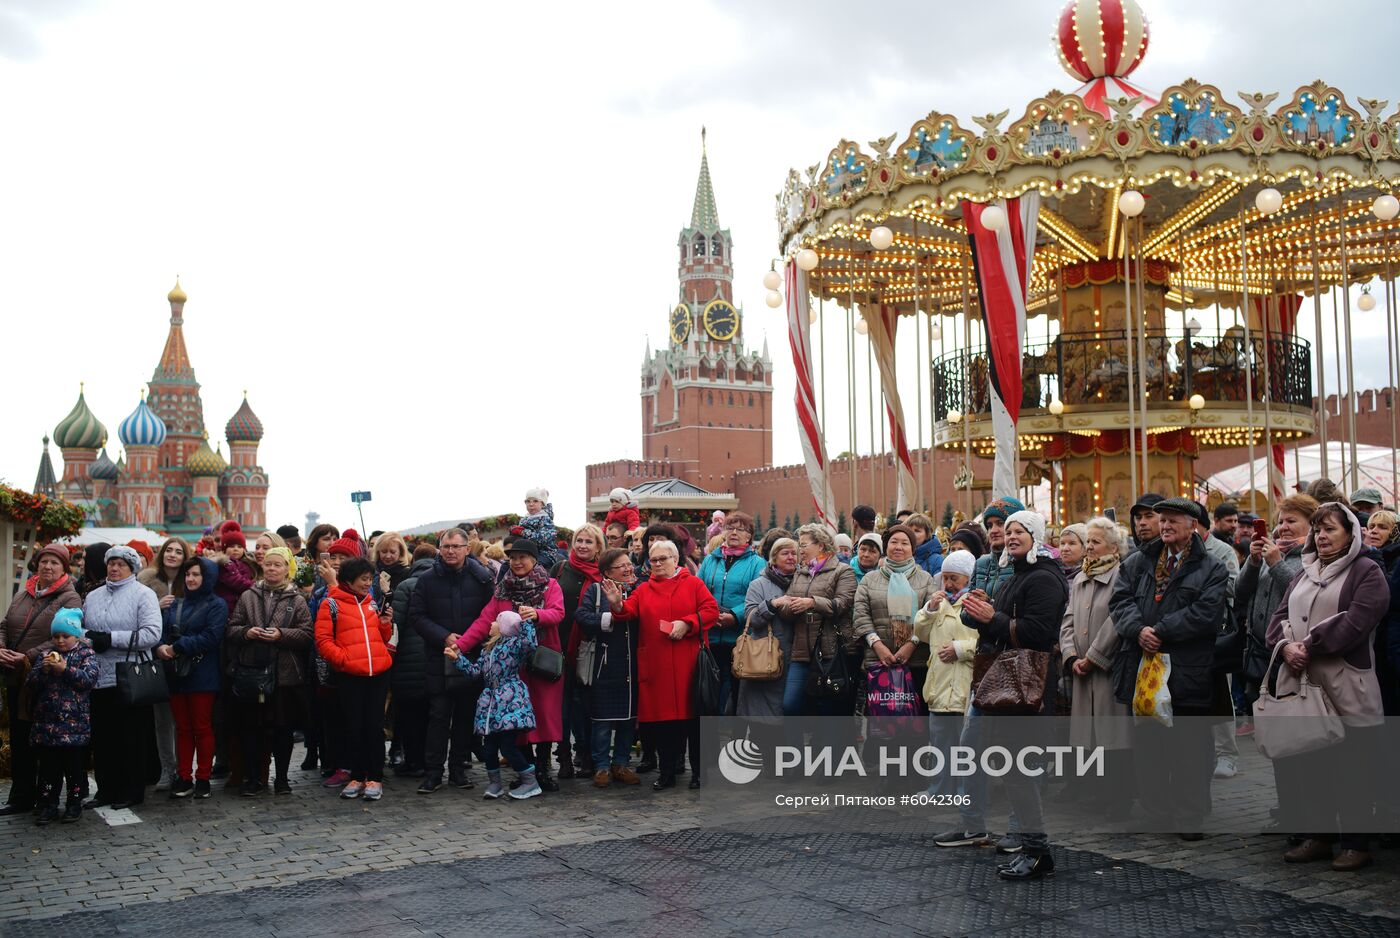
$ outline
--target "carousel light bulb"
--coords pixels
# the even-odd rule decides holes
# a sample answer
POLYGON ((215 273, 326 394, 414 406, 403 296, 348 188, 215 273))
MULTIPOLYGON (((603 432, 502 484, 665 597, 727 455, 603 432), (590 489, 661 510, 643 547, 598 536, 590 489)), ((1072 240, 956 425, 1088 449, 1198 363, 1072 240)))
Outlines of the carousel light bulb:
POLYGON ((930 339, 936 341, 941 340, 942 336, 942 329, 940 324, 936 321, 930 321, 929 334, 930 339))
POLYGON ((947 420, 949 423, 956 424, 960 422, 962 418, 962 414, 956 409, 950 409, 947 413, 947 420))
POLYGON ((1357 300, 1357 306, 1359 310, 1366 312, 1373 310, 1376 305, 1376 299, 1368 292, 1363 292, 1357 300))
POLYGON ((855 323, 855 332, 861 335, 868 335, 868 326, 865 320, 862 318, 855 323))
POLYGON ((1206 402, 1204 398, 1201 394, 1197 393, 1191 396, 1189 400, 1189 405, 1192 410, 1199 411, 1205 407, 1206 402))
POLYGON ((894 236, 892 230, 885 226, 879 226, 872 229, 869 236, 870 244, 877 250, 884 250, 891 247, 894 240, 894 236))
POLYGON ((820 256, 815 250, 808 248, 799 251, 796 256, 796 262, 798 267, 804 271, 809 272, 815 269, 819 264, 820 256))
POLYGON ((1058 399, 1054 399, 1050 403, 1048 408, 1051 414, 1058 417, 1064 413, 1065 406, 1062 401, 1058 399))
POLYGON ((1145 207, 1145 199, 1141 192, 1134 190, 1128 190, 1123 192, 1118 201, 1118 208, 1125 217, 1132 218, 1141 214, 1145 207))
POLYGON ((981 225, 989 231, 997 232, 1003 229, 1007 222, 1005 211, 997 205, 990 205, 984 209, 981 215, 981 225))
POLYGON ((770 270, 763 275, 762 282, 765 289, 776 292, 781 284, 781 279, 779 274, 774 270, 770 270))
POLYGON ((1194 316, 1187 322, 1186 327, 1189 333, 1194 336, 1200 333, 1202 326, 1199 320, 1194 316))
POLYGON ((1394 195, 1386 194, 1376 198, 1372 206, 1372 211, 1377 218, 1383 221, 1390 221, 1400 214, 1400 201, 1394 195))
POLYGON ((809 324, 814 325, 818 323, 819 317, 817 307, 811 307, 809 310, 809 324))
POLYGON ((1282 195, 1276 188, 1268 187, 1260 191, 1256 196, 1255 205, 1262 215, 1270 215, 1278 211, 1282 205, 1282 195))
POLYGON ((783 303, 783 295, 776 290, 770 290, 767 294, 765 300, 766 304, 771 308, 779 308, 783 303))

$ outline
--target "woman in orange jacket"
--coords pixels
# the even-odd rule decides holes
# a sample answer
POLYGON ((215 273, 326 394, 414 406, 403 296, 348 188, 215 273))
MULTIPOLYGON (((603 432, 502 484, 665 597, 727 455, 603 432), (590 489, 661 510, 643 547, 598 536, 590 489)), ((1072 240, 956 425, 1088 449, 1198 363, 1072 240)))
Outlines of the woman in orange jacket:
POLYGON ((383 728, 385 707, 394 648, 388 643, 392 633, 392 609, 378 610, 370 594, 374 580, 374 565, 362 558, 351 558, 342 563, 337 573, 337 580, 318 609, 315 631, 317 651, 337 675, 336 682, 344 716, 349 747, 351 778, 340 794, 344 798, 355 798, 363 793, 367 801, 382 798, 384 749, 383 728))

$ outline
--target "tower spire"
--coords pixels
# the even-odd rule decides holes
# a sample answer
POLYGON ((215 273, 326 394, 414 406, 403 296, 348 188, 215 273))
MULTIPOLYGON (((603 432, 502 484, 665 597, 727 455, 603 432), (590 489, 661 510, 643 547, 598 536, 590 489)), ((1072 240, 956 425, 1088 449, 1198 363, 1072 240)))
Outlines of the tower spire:
POLYGON ((708 166, 706 138, 706 128, 702 126, 702 159, 695 194, 690 228, 708 231, 718 230, 720 226, 712 183, 708 166))

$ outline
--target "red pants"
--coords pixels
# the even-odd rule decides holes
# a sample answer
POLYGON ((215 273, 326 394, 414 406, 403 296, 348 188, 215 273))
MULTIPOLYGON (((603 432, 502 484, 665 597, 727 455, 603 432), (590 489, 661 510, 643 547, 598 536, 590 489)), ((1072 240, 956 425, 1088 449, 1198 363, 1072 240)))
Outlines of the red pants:
POLYGON ((190 766, 198 753, 198 760, 194 777, 201 780, 209 780, 215 751, 215 740, 212 724, 212 710, 216 694, 212 692, 172 693, 169 701, 176 728, 177 770, 181 779, 191 780, 190 766))

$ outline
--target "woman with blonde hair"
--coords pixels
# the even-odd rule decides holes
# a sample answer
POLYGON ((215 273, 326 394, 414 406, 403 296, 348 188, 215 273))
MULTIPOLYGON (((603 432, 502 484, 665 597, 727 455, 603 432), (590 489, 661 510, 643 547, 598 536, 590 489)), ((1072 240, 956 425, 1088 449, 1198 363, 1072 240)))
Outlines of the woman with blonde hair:
POLYGON ((254 547, 253 556, 260 569, 267 551, 275 547, 287 548, 285 540, 274 531, 263 531, 257 536, 254 547))
POLYGON ((574 778, 578 771, 588 776, 594 774, 591 743, 592 733, 587 710, 587 701, 577 680, 576 665, 582 630, 575 628, 576 614, 583 595, 590 585, 598 583, 603 579, 597 563, 606 549, 605 538, 601 529, 593 523, 586 523, 575 531, 568 556, 554 565, 549 574, 558 582, 563 594, 564 617, 558 628, 561 646, 566 652, 566 666, 563 673, 562 725, 564 733, 557 750, 560 767, 557 776, 562 779, 574 778))

